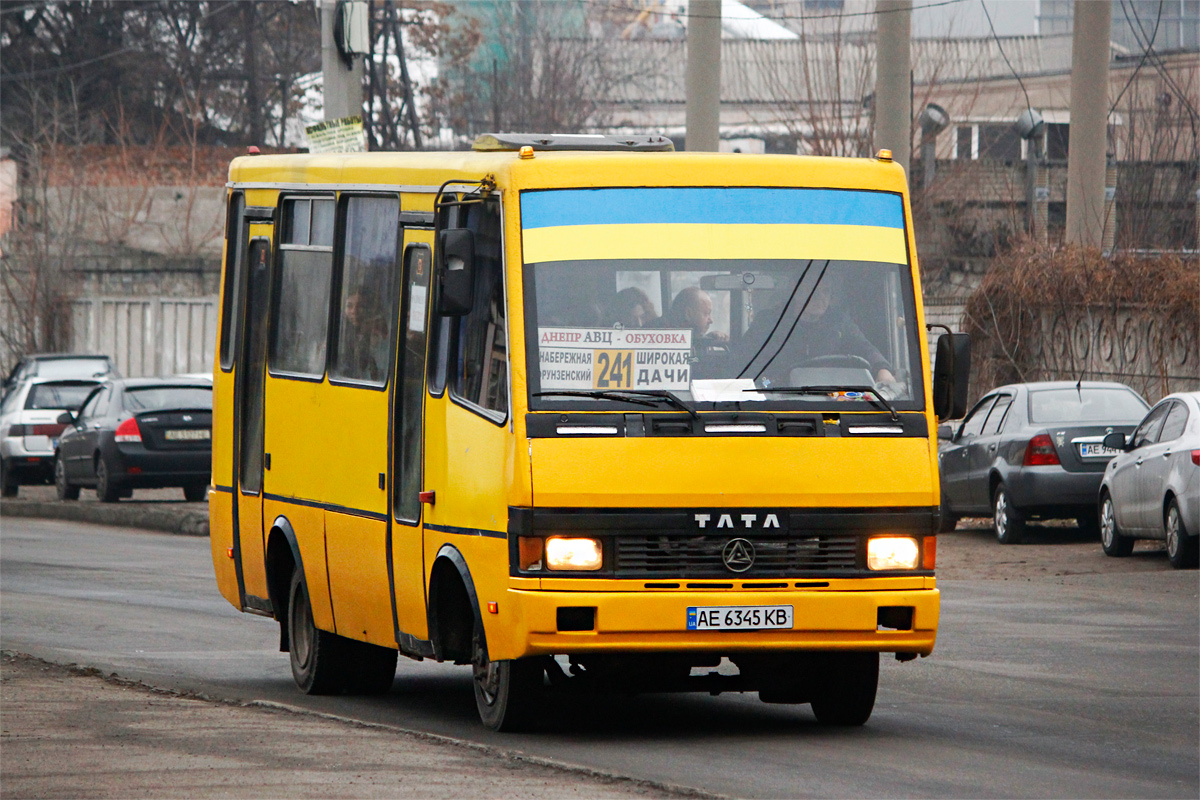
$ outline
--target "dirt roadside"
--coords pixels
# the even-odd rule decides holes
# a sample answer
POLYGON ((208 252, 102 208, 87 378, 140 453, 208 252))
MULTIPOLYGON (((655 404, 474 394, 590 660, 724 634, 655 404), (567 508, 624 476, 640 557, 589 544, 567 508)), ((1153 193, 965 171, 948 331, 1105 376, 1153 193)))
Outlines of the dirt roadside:
POLYGON ((6 652, 0 661, 0 798, 202 798, 225 797, 356 798, 556 798, 681 797, 701 795, 549 764, 492 749, 314 715, 260 707, 239 706, 176 695, 100 674, 95 670, 55 665, 6 652))

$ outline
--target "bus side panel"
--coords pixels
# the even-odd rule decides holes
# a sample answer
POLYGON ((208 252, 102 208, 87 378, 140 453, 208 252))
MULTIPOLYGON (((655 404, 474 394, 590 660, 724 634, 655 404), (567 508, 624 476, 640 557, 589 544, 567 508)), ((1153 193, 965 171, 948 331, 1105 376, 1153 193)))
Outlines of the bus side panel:
POLYGON ((387 521, 370 519, 326 510, 325 523, 330 581, 330 595, 336 621, 336 633, 349 638, 389 647, 395 647, 395 637, 392 625, 391 604, 388 595, 388 580, 386 556, 387 521))
POLYGON ((295 534, 304 570, 315 625, 318 629, 334 632, 335 626, 327 575, 324 518, 325 513, 322 509, 298 505, 281 500, 266 498, 263 502, 264 517, 270 522, 281 516, 287 519, 295 534))
POLYGON ((214 491, 209 493, 209 515, 210 543, 218 588, 221 594, 235 607, 240 609, 241 605, 239 595, 235 563, 230 554, 233 543, 232 514, 233 494, 227 491, 214 491))
POLYGON ((269 593, 266 576, 265 553, 265 539, 263 535, 263 510, 261 498, 257 495, 248 495, 235 490, 241 536, 241 546, 240 551, 244 585, 246 595, 261 598, 269 598, 269 593))
MULTIPOLYGON (((508 488, 512 481, 512 437, 507 424, 498 425, 444 398, 426 400, 425 489, 436 491, 436 504, 425 507, 425 562, 430 570, 442 544, 448 543, 458 548, 466 559, 481 606, 489 600, 500 600, 508 584, 507 525, 508 488), (439 531, 439 526, 472 531, 469 535, 439 531)), ((489 642, 503 636, 504 632, 496 616, 484 612, 483 617, 489 642)))

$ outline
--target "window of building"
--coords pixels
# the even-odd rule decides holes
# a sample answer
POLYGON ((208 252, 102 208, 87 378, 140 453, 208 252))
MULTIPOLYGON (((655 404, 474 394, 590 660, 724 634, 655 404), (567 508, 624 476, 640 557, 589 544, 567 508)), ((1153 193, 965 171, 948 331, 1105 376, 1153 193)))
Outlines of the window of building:
POLYGON ((384 385, 389 376, 395 316, 393 312, 399 221, 399 200, 395 197, 350 197, 345 200, 345 223, 342 236, 342 265, 340 285, 340 306, 336 353, 331 373, 332 378, 384 385))
POLYGON ((333 198, 299 198, 284 200, 276 297, 276 314, 269 363, 272 371, 312 377, 322 376, 325 368, 332 272, 334 203, 333 198))

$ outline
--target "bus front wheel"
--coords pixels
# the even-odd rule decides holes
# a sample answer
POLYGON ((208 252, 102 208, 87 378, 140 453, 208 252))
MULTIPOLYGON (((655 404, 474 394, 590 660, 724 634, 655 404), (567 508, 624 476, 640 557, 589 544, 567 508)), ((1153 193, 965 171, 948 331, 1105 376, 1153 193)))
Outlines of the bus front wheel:
POLYGON ((509 732, 527 730, 531 727, 543 689, 544 666, 541 659, 534 658, 497 661, 489 661, 485 636, 480 625, 476 623, 473 638, 472 668, 474 691, 478 712, 483 725, 490 730, 509 732))
POLYGON ((861 726, 868 720, 872 713, 877 691, 879 670, 879 654, 850 652, 830 655, 823 667, 818 689, 811 700, 811 707, 818 721, 823 725, 840 726, 861 726))
POLYGON ((340 688, 340 675, 342 663, 342 639, 334 634, 315 628, 310 600, 301 570, 297 569, 293 571, 289 594, 288 617, 289 655, 293 676, 298 687, 306 693, 315 695, 336 693, 340 688))

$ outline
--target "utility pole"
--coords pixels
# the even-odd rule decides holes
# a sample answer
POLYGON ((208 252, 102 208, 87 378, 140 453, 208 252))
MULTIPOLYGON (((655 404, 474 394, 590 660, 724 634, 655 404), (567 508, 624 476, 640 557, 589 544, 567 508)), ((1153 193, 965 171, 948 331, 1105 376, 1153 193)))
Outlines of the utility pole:
POLYGON ((719 150, 721 26, 721 0, 689 0, 687 30, 686 101, 686 150, 715 152, 719 150))
POLYGON ((350 116, 363 115, 363 87, 364 65, 362 56, 353 56, 349 69, 336 46, 334 35, 337 6, 335 0, 321 0, 321 29, 324 119, 328 121, 350 116))
POLYGON ((912 131, 911 0, 876 0, 877 39, 877 60, 875 94, 875 115, 874 150, 887 149, 892 151, 893 161, 899 164, 908 172, 910 164, 912 131))
POLYGON ((1070 113, 1070 135, 1068 156, 1066 242, 1100 248, 1103 244, 1107 159, 1108 81, 1112 3, 1075 0, 1074 7, 1070 113))

